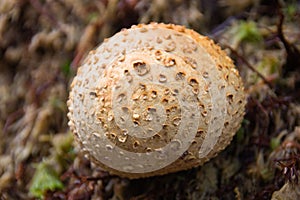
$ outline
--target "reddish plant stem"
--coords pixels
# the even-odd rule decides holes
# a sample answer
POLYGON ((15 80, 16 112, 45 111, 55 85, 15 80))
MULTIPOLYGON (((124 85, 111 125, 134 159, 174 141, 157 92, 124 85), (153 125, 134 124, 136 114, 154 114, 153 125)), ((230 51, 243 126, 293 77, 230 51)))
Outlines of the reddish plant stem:
POLYGON ((250 70, 254 72, 262 79, 265 84, 267 84, 272 90, 273 86, 272 83, 268 80, 257 70, 241 55, 234 49, 230 46, 225 44, 223 44, 224 47, 230 49, 231 52, 246 65, 250 70))

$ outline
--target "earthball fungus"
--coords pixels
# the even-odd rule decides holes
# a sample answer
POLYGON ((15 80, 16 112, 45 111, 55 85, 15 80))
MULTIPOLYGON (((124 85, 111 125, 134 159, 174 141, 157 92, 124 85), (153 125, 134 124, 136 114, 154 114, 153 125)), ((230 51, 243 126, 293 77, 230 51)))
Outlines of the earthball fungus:
POLYGON ((216 155, 228 145, 239 128, 244 115, 245 97, 242 81, 232 61, 221 48, 208 38, 182 26, 170 24, 151 23, 147 25, 141 24, 121 31, 105 41, 95 50, 91 51, 79 69, 71 85, 71 90, 68 102, 69 114, 69 125, 82 150, 87 154, 90 159, 103 168, 114 174, 130 178, 137 178, 164 174, 192 168, 201 165, 216 155))

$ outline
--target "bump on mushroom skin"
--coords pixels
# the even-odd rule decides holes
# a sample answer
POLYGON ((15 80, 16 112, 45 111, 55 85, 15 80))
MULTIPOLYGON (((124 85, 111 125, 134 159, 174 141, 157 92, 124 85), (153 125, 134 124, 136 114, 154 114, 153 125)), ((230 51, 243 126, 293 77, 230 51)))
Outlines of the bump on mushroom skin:
MULTIPOLYGON (((199 166, 214 157, 230 143, 234 135, 239 128, 244 115, 245 97, 242 81, 232 61, 221 48, 208 38, 182 26, 170 24, 151 23, 147 25, 141 24, 133 26, 129 29, 124 29, 111 38, 105 40, 97 49, 90 52, 84 63, 78 70, 77 75, 72 82, 70 96, 68 102, 69 114, 69 126, 82 150, 96 163, 103 168, 114 174, 129 178, 139 178, 170 173, 199 166), (175 68, 181 72, 176 74, 178 80, 188 76, 189 86, 196 95, 204 95, 197 99, 201 117, 195 139, 190 142, 190 147, 174 162, 158 170, 142 173, 132 173, 120 171, 109 167, 97 159, 96 148, 100 141, 94 141, 94 136, 88 131, 95 130, 100 125, 106 125, 106 133, 97 132, 102 138, 104 133, 116 144, 129 151, 136 151, 134 144, 138 147, 141 153, 148 150, 143 148, 146 144, 162 146, 169 142, 177 132, 175 125, 168 124, 169 130, 158 137, 150 137, 153 141, 145 139, 138 140, 138 144, 134 142, 136 138, 126 136, 125 142, 120 142, 118 133, 119 129, 118 124, 114 123, 114 115, 102 114, 107 111, 112 112, 111 102, 114 98, 111 93, 112 85, 116 83, 120 76, 128 76, 127 82, 131 81, 130 76, 134 70, 138 76, 148 76, 150 68, 148 64, 153 62, 156 58, 157 63, 163 63, 166 68, 175 68), (199 158, 199 151, 208 131, 206 127, 215 120, 223 123, 220 137, 215 138, 215 144, 212 149, 205 149, 208 153, 203 152, 204 157, 199 158), (226 109, 216 111, 222 111, 220 116, 216 113, 212 113, 212 106, 210 89, 212 84, 220 84, 215 86, 225 97, 215 99, 219 101, 226 100, 216 105, 224 105, 226 109), (140 40, 136 41, 130 34, 136 32, 147 35, 150 29, 151 35, 157 31, 160 33, 146 37, 146 41, 140 40), (204 50, 209 57, 204 55, 201 57, 209 60, 196 61, 191 55, 204 50), (99 80, 108 80, 100 89, 93 84, 99 80), (198 65, 198 62, 215 66, 212 75, 211 69, 198 65), (97 108, 93 108, 93 103, 89 102, 90 97, 101 103, 97 108), (129 72, 124 63, 129 63, 134 60, 133 70, 129 72), (185 41, 192 41, 185 44, 177 44, 181 37, 185 41), (98 76, 89 75, 94 69, 98 72, 98 76), (131 52, 123 47, 130 44, 131 52), (79 106, 86 105, 85 110, 80 110, 79 106), (165 31, 173 34, 161 34, 165 31), (105 60, 113 60, 107 64, 105 60), (119 36, 119 41, 113 40, 119 36), (117 134, 114 139, 112 133, 117 134), (189 67, 186 72, 184 67, 189 67), (217 83, 212 82, 211 80, 217 81, 217 83), (81 116, 88 116, 87 119, 81 116), (192 73, 196 77, 191 77, 192 73), (165 139, 164 143, 161 138, 165 139)), ((139 97, 144 93, 147 102, 158 103, 155 99, 147 100, 152 94, 168 101, 165 108, 172 110, 171 105, 175 105, 179 102, 170 95, 163 94, 162 88, 152 91, 147 86, 136 92, 139 97)), ((144 122, 143 126, 147 126, 147 120, 139 121, 142 108, 137 107, 144 100, 137 99, 137 103, 131 108, 139 111, 133 117, 137 124, 144 122)), ((180 110, 175 108, 165 120, 178 115, 180 110)), ((162 74, 159 80, 163 85, 168 77, 162 74)))

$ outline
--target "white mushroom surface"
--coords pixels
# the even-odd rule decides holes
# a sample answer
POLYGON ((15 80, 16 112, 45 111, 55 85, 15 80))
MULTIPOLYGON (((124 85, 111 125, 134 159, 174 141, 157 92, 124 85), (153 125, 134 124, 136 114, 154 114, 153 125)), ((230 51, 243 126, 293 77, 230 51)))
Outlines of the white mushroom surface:
POLYGON ((95 50, 91 51, 78 71, 71 85, 71 90, 68 102, 69 114, 69 125, 83 151, 97 164, 111 173, 130 178, 138 178, 164 174, 192 168, 201 165, 216 155, 228 145, 239 128, 244 115, 245 97, 242 81, 231 59, 215 44, 210 39, 182 26, 177 25, 152 23, 147 25, 141 24, 121 31, 105 41, 95 50))

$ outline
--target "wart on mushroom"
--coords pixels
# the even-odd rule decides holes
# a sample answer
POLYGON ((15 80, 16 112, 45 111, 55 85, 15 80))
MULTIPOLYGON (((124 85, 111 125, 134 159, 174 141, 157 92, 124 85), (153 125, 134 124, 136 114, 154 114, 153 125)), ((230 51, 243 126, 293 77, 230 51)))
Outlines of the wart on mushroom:
POLYGON ((227 146, 238 129, 243 118, 245 103, 245 96, 241 79, 231 59, 215 44, 209 39, 185 27, 176 25, 151 23, 147 25, 138 25, 121 31, 105 41, 95 50, 91 51, 84 63, 79 69, 77 75, 72 82, 70 95, 68 103, 69 111, 69 125, 82 149, 93 161, 111 173, 130 178, 137 178, 164 174, 192 168, 201 165, 213 157, 227 146))

